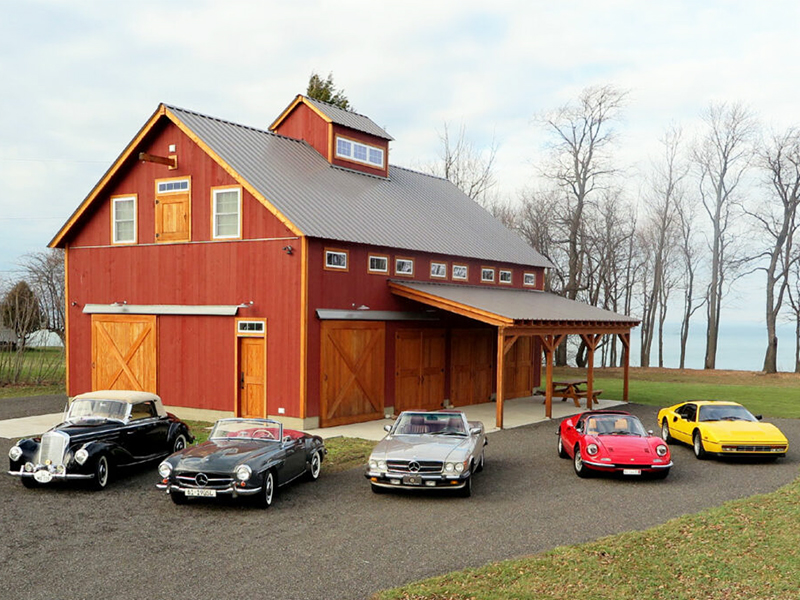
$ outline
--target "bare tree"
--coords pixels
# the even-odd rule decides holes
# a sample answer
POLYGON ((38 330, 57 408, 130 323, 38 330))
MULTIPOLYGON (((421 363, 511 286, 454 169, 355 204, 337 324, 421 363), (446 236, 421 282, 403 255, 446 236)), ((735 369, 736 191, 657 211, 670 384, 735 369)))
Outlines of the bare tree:
POLYGON ((527 242, 531 246, 543 255, 554 265, 554 269, 548 269, 545 278, 545 290, 559 292, 564 286, 563 271, 560 267, 564 265, 561 254, 561 249, 554 240, 561 237, 557 216, 561 202, 561 191, 552 188, 542 190, 524 190, 521 194, 521 205, 518 212, 517 230, 527 242))
POLYGON ((730 270, 736 259, 729 228, 731 221, 734 195, 752 156, 751 142, 756 132, 756 124, 754 118, 741 104, 711 104, 704 116, 706 130, 693 152, 693 160, 699 172, 699 193, 712 227, 712 236, 710 244, 711 258, 710 282, 708 287, 706 352, 704 365, 705 369, 715 369, 721 305, 730 270))
POLYGON ((42 326, 48 330, 58 335, 63 345, 65 342, 65 288, 64 255, 62 249, 52 249, 33 253, 23 256, 20 262, 25 274, 25 279, 30 286, 39 302, 42 313, 42 326))
POLYGON ((800 251, 795 250, 795 259, 792 263, 791 268, 791 282, 787 290, 788 301, 795 327, 795 364, 794 373, 800 373, 800 251))
POLYGON ((680 351, 679 368, 684 370, 685 366, 686 351, 691 319, 695 312, 704 306, 706 300, 705 296, 695 297, 695 279, 700 257, 696 242, 695 225, 696 218, 695 205, 684 199, 677 204, 677 212, 679 223, 679 234, 678 253, 681 263, 680 286, 683 291, 683 309, 680 333, 680 351))
POLYGON ((766 324, 768 341, 763 368, 766 373, 777 373, 777 345, 776 324, 789 284, 791 264, 799 259, 794 250, 794 236, 798 229, 797 214, 800 198, 800 130, 791 128, 784 133, 774 134, 761 151, 759 158, 760 166, 765 170, 771 194, 754 210, 745 211, 757 225, 758 233, 753 239, 764 240, 763 249, 754 256, 753 260, 767 260, 766 265, 755 268, 762 271, 766 274, 766 324))

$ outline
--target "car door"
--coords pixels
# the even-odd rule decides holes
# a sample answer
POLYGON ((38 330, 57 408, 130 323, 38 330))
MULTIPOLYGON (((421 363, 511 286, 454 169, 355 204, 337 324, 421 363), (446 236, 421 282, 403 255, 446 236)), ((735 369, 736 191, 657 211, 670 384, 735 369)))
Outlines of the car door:
POLYGON ((287 437, 285 436, 282 442, 283 463, 279 471, 278 476, 281 483, 286 482, 296 477, 304 472, 306 465, 306 456, 304 440, 287 437))
POLYGON ((677 409, 674 416, 670 420, 670 426, 671 434, 677 439, 686 443, 691 443, 692 439, 692 432, 694 428, 694 423, 697 411, 697 406, 693 403, 687 403, 677 409))
POLYGON ((562 437, 562 444, 569 454, 572 455, 574 446, 582 435, 585 425, 585 419, 581 416, 572 428, 568 426, 564 428, 564 434, 562 437))
POLYGON ((158 417, 154 403, 150 401, 136 403, 132 406, 129 423, 126 433, 127 449, 135 462, 161 455, 166 451, 165 442, 168 431, 168 422, 158 417))

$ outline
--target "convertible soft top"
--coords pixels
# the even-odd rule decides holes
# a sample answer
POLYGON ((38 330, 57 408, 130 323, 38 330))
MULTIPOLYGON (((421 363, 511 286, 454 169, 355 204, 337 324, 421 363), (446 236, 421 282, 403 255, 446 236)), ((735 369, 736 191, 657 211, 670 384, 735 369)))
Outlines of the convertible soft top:
POLYGON ((105 399, 126 402, 133 404, 148 401, 155 401, 160 404, 162 399, 154 393, 126 390, 98 390, 77 395, 72 400, 83 399, 105 399))

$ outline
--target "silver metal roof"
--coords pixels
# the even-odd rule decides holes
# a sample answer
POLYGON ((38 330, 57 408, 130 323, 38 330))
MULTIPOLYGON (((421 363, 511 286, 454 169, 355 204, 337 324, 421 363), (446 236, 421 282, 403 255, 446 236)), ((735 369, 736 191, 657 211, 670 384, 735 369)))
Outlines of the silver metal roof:
POLYGON ((635 326, 641 323, 639 319, 619 314, 554 294, 540 291, 452 284, 414 282, 391 280, 395 284, 476 309, 514 320, 527 320, 541 322, 555 321, 562 322, 583 322, 588 321, 621 324, 635 326))
POLYGON ((331 119, 331 122, 391 141, 394 139, 383 129, 366 116, 352 111, 340 108, 334 105, 305 96, 304 97, 307 101, 331 119))
POLYGON ((388 178, 377 177, 331 165, 307 143, 264 131, 216 119, 175 107, 166 107, 213 151, 251 185, 305 235, 311 237, 530 266, 551 267, 551 263, 447 180, 390 165, 388 178))

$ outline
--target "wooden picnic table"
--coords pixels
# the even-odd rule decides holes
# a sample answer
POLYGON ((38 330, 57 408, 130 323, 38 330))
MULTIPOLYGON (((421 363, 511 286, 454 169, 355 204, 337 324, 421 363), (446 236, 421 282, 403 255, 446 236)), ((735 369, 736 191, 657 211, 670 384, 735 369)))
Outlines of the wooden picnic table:
MULTIPOLYGON (((553 396, 562 396, 562 401, 566 401, 569 397, 573 400, 576 407, 580 407, 580 399, 588 397, 588 390, 581 387, 589 384, 585 379, 568 380, 552 381, 553 389, 553 396)), ((603 390, 592 389, 592 402, 596 403, 603 390)))

